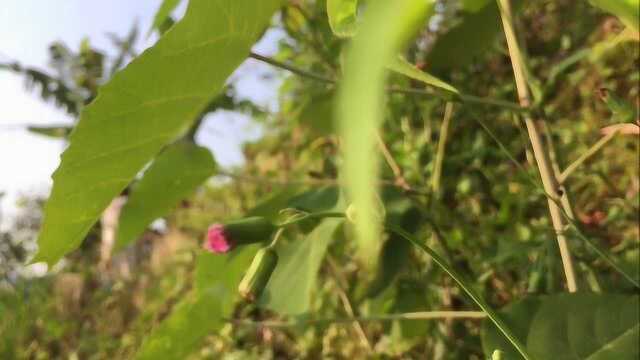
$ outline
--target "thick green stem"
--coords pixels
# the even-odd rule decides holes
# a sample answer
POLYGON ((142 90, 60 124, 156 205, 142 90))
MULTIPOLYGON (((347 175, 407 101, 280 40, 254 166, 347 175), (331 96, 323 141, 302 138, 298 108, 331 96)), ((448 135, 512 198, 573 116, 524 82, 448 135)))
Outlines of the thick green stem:
MULTIPOLYGON (((567 288, 571 292, 577 291, 576 277, 572 259, 565 233, 566 223, 562 215, 563 211, 558 204, 561 200, 560 187, 551 163, 548 153, 543 144, 541 135, 534 120, 529 114, 525 114, 525 122, 537 165, 541 176, 544 190, 552 198, 548 198, 548 205, 553 226, 555 230, 567 284, 567 288)), ((518 45, 513 25, 512 16, 509 0, 497 0, 502 20, 505 35, 511 59, 520 105, 527 108, 531 106, 531 100, 524 67, 524 61, 518 45)), ((566 213, 571 213, 569 209, 564 209, 566 213)), ((562 201, 563 204, 568 204, 568 201, 562 201)))

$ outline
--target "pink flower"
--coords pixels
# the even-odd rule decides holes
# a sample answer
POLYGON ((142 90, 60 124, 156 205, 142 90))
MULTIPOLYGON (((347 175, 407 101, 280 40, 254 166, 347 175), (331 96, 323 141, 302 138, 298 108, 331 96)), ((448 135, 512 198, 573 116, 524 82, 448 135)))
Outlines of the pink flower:
POLYGON ((209 227, 207 234, 207 238, 203 246, 207 250, 213 253, 227 253, 233 248, 233 244, 225 233, 223 224, 214 224, 209 227))

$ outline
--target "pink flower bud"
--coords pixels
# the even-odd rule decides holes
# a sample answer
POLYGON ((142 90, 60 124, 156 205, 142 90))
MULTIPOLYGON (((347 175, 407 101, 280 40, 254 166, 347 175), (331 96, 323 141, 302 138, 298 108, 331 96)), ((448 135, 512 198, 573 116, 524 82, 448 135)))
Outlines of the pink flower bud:
POLYGON ((212 224, 209 228, 207 234, 207 238, 203 246, 208 251, 214 253, 226 253, 237 246, 251 244, 266 241, 271 237, 276 228, 268 219, 261 217, 250 217, 222 224, 212 224))
POLYGON ((229 251, 233 248, 233 243, 227 237, 224 230, 224 226, 221 224, 214 224, 209 227, 207 234, 207 238, 204 245, 205 249, 213 253, 225 253, 229 251))

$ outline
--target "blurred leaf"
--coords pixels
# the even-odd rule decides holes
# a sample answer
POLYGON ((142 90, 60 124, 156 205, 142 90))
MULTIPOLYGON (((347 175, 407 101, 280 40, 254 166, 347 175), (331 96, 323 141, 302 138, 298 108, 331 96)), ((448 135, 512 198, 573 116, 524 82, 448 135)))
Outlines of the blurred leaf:
POLYGON ((327 13, 330 26, 334 34, 339 37, 350 37, 355 35, 356 27, 358 0, 327 0, 327 13))
MULTIPOLYGON (((639 314, 640 306, 639 297, 623 295, 577 293, 575 294, 564 294, 542 297, 531 297, 510 306, 501 311, 506 321, 521 340, 526 340, 526 347, 534 358, 541 359, 551 358, 560 360, 565 359, 588 359, 592 360, 607 359, 625 360, 637 359, 640 354, 639 344, 640 330, 639 314)), ((485 355, 489 355, 496 349, 504 351, 507 359, 515 359, 519 356, 489 321, 485 320, 482 331, 482 338, 485 355)))
POLYGON ((149 33, 155 29, 162 33, 161 29, 166 20, 170 18, 171 12, 180 4, 182 0, 163 0, 154 17, 153 23, 151 28, 149 29, 149 33))
POLYGON ((296 186, 288 186, 257 204, 254 208, 247 212, 246 216, 262 216, 274 221, 278 219, 280 210, 287 208, 290 200, 295 194, 298 189, 296 186))
POLYGON ((335 207, 338 202, 340 193, 338 186, 325 186, 319 188, 310 190, 294 197, 289 200, 288 206, 301 210, 309 212, 316 212, 327 211, 335 207))
POLYGON ((175 139, 187 130, 193 121, 222 88, 226 79, 246 57, 252 45, 268 24, 272 15, 281 4, 281 0, 267 0, 256 3, 248 0, 221 1, 192 0, 184 19, 152 47, 112 78, 110 82, 101 87, 98 97, 83 112, 79 122, 71 136, 70 144, 62 156, 62 163, 53 175, 54 185, 45 209, 45 217, 39 240, 39 251, 33 262, 44 261, 52 265, 64 255, 77 247, 112 198, 121 192, 149 160, 167 143, 175 139))
POLYGON ((183 359, 198 347, 204 337, 222 328, 225 323, 224 318, 229 317, 235 303, 238 298, 237 291, 238 284, 256 251, 256 247, 246 247, 227 255, 200 253, 197 259, 196 272, 196 288, 178 303, 171 313, 144 341, 135 358, 139 360, 150 359, 183 359))
POLYGON ((295 239, 278 249, 279 263, 259 302, 263 306, 284 315, 299 315, 308 311, 310 306, 312 293, 316 286, 318 272, 327 249, 333 239, 335 231, 344 220, 338 219, 325 219, 307 236, 303 239, 295 239))
POLYGON ((460 24, 454 27, 450 30, 437 38, 436 42, 426 60, 429 68, 440 71, 463 67, 469 64, 478 57, 488 53, 488 51, 496 41, 501 30, 501 25, 498 8, 495 1, 490 1, 488 5, 475 12, 463 12, 460 24))
POLYGON ((374 209, 378 172, 375 149, 375 135, 382 120, 384 101, 385 68, 397 53, 401 50, 432 11, 433 3, 429 1, 416 0, 374 1, 367 9, 363 23, 354 39, 345 61, 344 78, 339 90, 337 109, 337 125, 343 140, 344 160, 342 168, 345 178, 348 195, 357 209, 359 214, 355 226, 360 258, 367 259, 368 266, 376 258, 380 245, 380 223, 375 220, 374 209))
POLYGON ((422 71, 402 57, 398 57, 390 62, 388 69, 424 83, 447 91, 453 93, 458 94, 459 92, 456 88, 428 73, 422 71))
POLYGON ((71 132, 73 128, 72 126, 28 126, 27 129, 31 132, 37 134, 55 138, 67 138, 71 132))
POLYGON ((307 124, 320 135, 327 135, 334 132, 333 121, 333 108, 334 104, 332 94, 327 94, 319 96, 312 97, 310 101, 303 107, 299 116, 300 122, 302 124, 307 124))
POLYGON ((462 9, 469 12, 476 12, 482 9, 486 6, 491 2, 494 0, 462 0, 461 3, 462 9))
POLYGON ((605 88, 599 89, 599 94, 601 98, 605 103, 611 112, 612 114, 612 122, 633 122, 638 116, 634 107, 634 106, 616 94, 609 90, 605 88))
POLYGON ((591 4, 618 17, 624 24, 637 32, 640 31, 640 0, 589 0, 591 4))
POLYGON ((168 147, 161 153, 156 158, 145 172, 140 181, 133 186, 127 201, 122 210, 118 226, 115 249, 121 249, 139 237, 149 224, 156 219, 167 214, 183 199, 187 197, 208 178, 213 175, 216 168, 216 164, 209 150, 186 141, 180 141, 168 147))

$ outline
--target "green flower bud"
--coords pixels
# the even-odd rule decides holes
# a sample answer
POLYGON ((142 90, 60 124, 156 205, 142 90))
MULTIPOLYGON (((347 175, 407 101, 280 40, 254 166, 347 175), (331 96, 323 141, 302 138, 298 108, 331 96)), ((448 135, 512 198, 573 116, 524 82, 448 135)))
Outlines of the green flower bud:
POLYGON ((277 265, 278 257, 275 251, 270 248, 263 248, 258 251, 246 273, 239 285, 238 290, 240 294, 245 300, 253 302, 260 297, 277 265))

